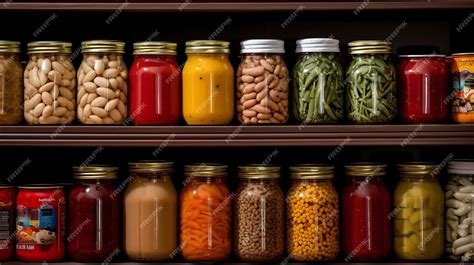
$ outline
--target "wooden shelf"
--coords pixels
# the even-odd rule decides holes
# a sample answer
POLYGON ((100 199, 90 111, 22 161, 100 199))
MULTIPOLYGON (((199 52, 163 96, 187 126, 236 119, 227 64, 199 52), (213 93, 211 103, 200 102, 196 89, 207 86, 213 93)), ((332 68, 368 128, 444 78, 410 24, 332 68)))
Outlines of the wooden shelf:
POLYGON ((273 126, 168 126, 0 126, 0 146, 22 146, 26 147, 43 146, 83 146, 148 147, 154 147, 162 145, 177 147, 224 147, 247 146, 336 146, 340 145, 355 146, 413 146, 474 145, 474 125, 436 125, 295 125, 273 126))

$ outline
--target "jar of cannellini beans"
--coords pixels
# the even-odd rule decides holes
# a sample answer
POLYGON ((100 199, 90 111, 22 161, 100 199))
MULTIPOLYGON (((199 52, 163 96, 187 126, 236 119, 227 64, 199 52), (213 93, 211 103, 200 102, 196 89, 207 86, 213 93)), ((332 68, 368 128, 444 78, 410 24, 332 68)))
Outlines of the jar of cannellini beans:
POLYGON ((28 42, 28 52, 30 59, 24 72, 24 117, 28 124, 67 124, 72 122, 75 117, 75 70, 70 58, 72 44, 66 42, 46 41, 28 42))
POLYGON ((123 57, 125 43, 117 41, 104 40, 82 41, 82 46, 83 60, 78 70, 78 74, 77 112, 79 121, 84 124, 117 124, 124 123, 126 126, 128 84, 127 86, 128 74, 123 57))

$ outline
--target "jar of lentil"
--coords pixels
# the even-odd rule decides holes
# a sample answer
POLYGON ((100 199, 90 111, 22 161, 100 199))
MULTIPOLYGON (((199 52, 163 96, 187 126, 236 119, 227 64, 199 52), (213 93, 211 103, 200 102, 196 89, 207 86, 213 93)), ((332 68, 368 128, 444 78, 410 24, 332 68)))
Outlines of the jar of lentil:
POLYGON ((439 259, 444 254, 444 229, 443 225, 444 213, 444 195, 440 185, 437 180, 438 170, 436 164, 413 162, 398 165, 400 176, 400 181, 397 186, 394 193, 394 209, 390 215, 393 220, 394 244, 394 251, 397 257, 406 260, 432 260, 439 259))
POLYGON ((474 217, 473 199, 474 197, 474 160, 454 160, 448 163, 448 172, 450 176, 449 181, 446 187, 445 197, 446 215, 446 251, 451 259, 466 262, 472 262, 474 259, 474 244, 472 243, 474 238, 474 224, 472 221, 474 217))
POLYGON ((185 260, 192 261, 222 261, 227 259, 231 253, 231 238, 232 210, 231 203, 234 196, 230 191, 225 182, 225 178, 227 174, 227 166, 220 164, 192 164, 185 166, 185 185, 180 195, 180 246, 182 246, 182 254, 185 260))
POLYGON ((288 119, 288 91, 289 73, 282 56, 285 54, 284 41, 272 39, 252 39, 241 42, 241 62, 237 71, 237 113, 239 121, 246 124, 273 124, 286 123, 288 119))
POLYGON ((347 117, 350 122, 358 124, 385 123, 391 122, 395 117, 397 113, 397 102, 396 79, 395 68, 391 62, 390 56, 391 52, 391 42, 372 40, 370 41, 354 41, 349 43, 349 51, 352 56, 352 60, 346 73, 346 77, 348 84, 348 94, 346 102, 347 113, 347 117))
POLYGON ((342 195, 342 210, 343 248, 346 255, 346 261, 350 260, 365 261, 381 259, 389 255, 391 248, 391 225, 389 217, 391 209, 390 199, 391 195, 389 190, 382 180, 386 174, 386 165, 371 163, 354 163, 345 166, 345 174, 347 178, 342 195))
POLYGON ((69 124, 74 120, 75 116, 76 101, 74 96, 76 92, 75 70, 70 57, 72 44, 67 42, 46 41, 28 42, 28 52, 30 59, 24 72, 24 116, 27 123, 31 125, 42 124, 69 124))
POLYGON ((339 202, 337 192, 332 181, 334 177, 334 170, 333 166, 316 164, 304 164, 290 167, 292 182, 286 198, 287 206, 287 241, 288 253, 293 260, 300 261, 326 261, 336 259, 339 252, 339 202))
POLYGON ((126 120, 128 113, 127 109, 128 81, 128 75, 127 68, 123 59, 124 49, 125 43, 118 41, 102 40, 82 41, 82 45, 83 60, 78 70, 77 76, 78 80, 77 107, 77 114, 79 121, 83 124, 123 124, 128 125, 133 117, 129 120, 126 120))
POLYGON ((248 262, 270 262, 280 260, 284 252, 284 196, 278 184, 278 180, 280 176, 280 167, 269 165, 265 166, 257 165, 247 165, 239 167, 239 176, 240 180, 234 203, 234 247, 237 257, 241 260, 248 262))
POLYGON ((342 120, 344 115, 344 106, 343 69, 338 59, 339 47, 339 41, 331 38, 312 38, 297 40, 296 45, 297 61, 293 70, 293 113, 297 121, 307 123, 334 123, 342 120))
POLYGON ((20 43, 11 41, 0 41, 0 124, 7 125, 19 124, 23 118, 23 113, 21 107, 23 102, 22 67, 19 57, 20 51, 20 43))

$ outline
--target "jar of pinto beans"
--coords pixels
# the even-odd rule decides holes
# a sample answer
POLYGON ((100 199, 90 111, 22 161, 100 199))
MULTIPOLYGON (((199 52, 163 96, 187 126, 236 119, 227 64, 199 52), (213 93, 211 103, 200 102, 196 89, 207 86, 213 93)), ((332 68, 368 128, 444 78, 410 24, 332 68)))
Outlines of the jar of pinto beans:
POLYGON ((245 124, 275 124, 286 123, 288 119, 288 70, 283 59, 284 49, 284 41, 272 39, 253 39, 241 42, 242 51, 241 49, 242 59, 237 71, 237 112, 239 121, 245 124))

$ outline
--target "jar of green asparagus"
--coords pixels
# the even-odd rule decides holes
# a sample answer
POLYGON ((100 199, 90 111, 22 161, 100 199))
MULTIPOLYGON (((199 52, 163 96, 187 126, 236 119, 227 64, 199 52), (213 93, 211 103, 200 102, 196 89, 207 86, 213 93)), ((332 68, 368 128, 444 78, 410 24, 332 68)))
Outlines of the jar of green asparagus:
POLYGON ((382 123, 387 123, 393 120, 397 113, 396 88, 396 78, 395 69, 390 59, 391 51, 391 42, 372 40, 370 41, 355 41, 348 44, 349 48, 349 52, 353 57, 351 64, 347 70, 346 77, 348 88, 348 93, 346 105, 347 109, 347 117, 350 122, 359 124, 382 123))
POLYGON ((339 41, 331 38, 311 38, 298 40, 296 50, 298 56, 296 64, 293 70, 293 82, 294 86, 293 95, 293 113, 297 121, 307 123, 335 123, 341 120, 344 115, 343 104, 344 106, 343 81, 343 69, 339 61, 337 56, 339 52, 339 41))

